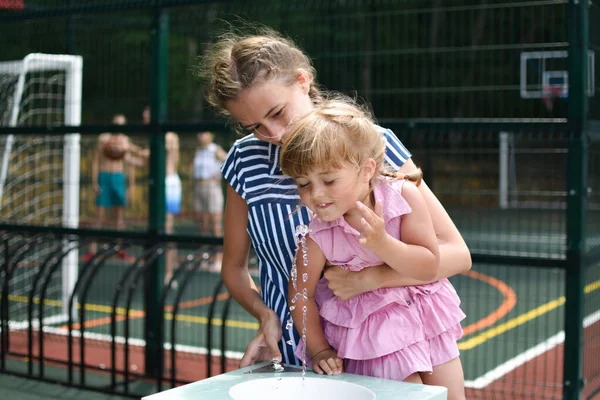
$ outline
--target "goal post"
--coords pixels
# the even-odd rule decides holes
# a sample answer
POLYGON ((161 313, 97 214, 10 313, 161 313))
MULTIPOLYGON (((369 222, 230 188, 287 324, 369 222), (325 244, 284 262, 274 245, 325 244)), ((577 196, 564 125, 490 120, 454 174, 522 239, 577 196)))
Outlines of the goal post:
MULTIPOLYGON (((0 221, 25 224, 59 226, 76 229, 79 225, 80 161, 80 136, 77 132, 61 136, 55 135, 0 135, 0 221)), ((0 127, 51 126, 79 126, 81 122, 82 84, 83 61, 81 56, 32 53, 20 60, 0 62, 0 127)), ((63 259, 61 273, 51 284, 57 300, 61 300, 63 317, 67 315, 68 298, 76 282, 78 270, 78 252, 75 248, 63 259)), ((11 293, 23 294, 30 288, 29 273, 23 273, 11 282, 11 293)), ((35 265, 45 254, 37 254, 29 265, 35 265)))

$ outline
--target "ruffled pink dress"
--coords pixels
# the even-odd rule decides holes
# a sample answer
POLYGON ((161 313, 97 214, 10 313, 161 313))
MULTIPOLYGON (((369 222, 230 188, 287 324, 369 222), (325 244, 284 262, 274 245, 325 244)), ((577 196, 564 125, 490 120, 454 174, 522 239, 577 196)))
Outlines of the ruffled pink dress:
MULTIPOLYGON (((328 288, 326 278, 321 278, 314 297, 318 306, 325 335, 330 344, 344 360, 344 371, 351 373, 397 380, 403 380, 415 372, 431 372, 435 366, 443 364, 459 356, 457 341, 463 336, 460 322, 466 317, 460 308, 460 298, 447 278, 434 283, 417 286, 380 289, 360 295, 346 301, 338 299, 328 288)), ((359 232, 347 224, 343 218, 329 222, 320 220, 315 216, 310 223, 311 237, 319 246, 332 265, 341 265, 353 272, 383 263, 379 258, 358 243, 359 232)), ((399 239, 402 214, 411 213, 411 209, 401 194, 403 180, 384 179, 374 189, 375 200, 381 199, 387 233, 399 239)), ((296 350, 296 355, 301 358, 303 345, 301 341, 296 350)))

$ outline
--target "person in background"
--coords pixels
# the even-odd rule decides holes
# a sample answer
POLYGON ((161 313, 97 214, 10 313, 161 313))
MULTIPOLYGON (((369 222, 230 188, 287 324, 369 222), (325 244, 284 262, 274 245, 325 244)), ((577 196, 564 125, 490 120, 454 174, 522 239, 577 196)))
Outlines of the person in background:
MULTIPOLYGON (((194 192, 194 207, 201 234, 207 236, 223 237, 223 229, 222 224, 224 201, 223 191, 221 185, 222 176, 220 168, 227 155, 223 149, 214 142, 214 133, 206 131, 197 134, 198 146, 192 164, 192 172, 195 183, 194 192)), ((222 252, 217 252, 214 257, 211 265, 209 269, 216 272, 221 270, 222 252)))
MULTIPOLYGON (((169 131, 165 135, 166 163, 165 194, 166 198, 165 233, 170 234, 174 233, 174 222, 175 216, 180 214, 181 210, 182 194, 182 187, 181 180, 178 174, 179 157, 180 153, 179 144, 179 137, 177 133, 169 131)), ((169 248, 166 253, 165 283, 169 282, 177 265, 177 248, 169 248)), ((143 111, 142 116, 144 125, 149 125, 151 120, 151 111, 150 106, 146 106, 143 111)))
MULTIPOLYGON (((131 142, 128 136, 122 133, 103 133, 99 135, 92 165, 92 185, 96 193, 96 201, 97 211, 95 227, 100 228, 104 225, 107 211, 113 210, 114 214, 115 229, 120 230, 124 229, 124 209, 128 201, 132 199, 135 189, 135 167, 144 166, 144 161, 149 155, 149 149, 142 149, 131 142)), ((83 257, 84 262, 91 260, 98 246, 93 241, 88 252, 83 257)), ((127 121, 123 114, 116 114, 111 121, 116 125, 125 125, 127 121)), ((119 250, 118 256, 128 262, 134 262, 135 258, 123 250, 119 250)))

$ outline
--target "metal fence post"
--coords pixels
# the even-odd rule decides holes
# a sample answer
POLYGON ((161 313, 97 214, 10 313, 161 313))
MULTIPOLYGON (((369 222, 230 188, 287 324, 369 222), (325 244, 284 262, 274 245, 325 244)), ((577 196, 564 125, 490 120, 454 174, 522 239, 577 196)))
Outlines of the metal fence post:
POLYGON ((587 88, 586 88, 588 68, 587 62, 588 44, 588 0, 570 0, 568 7, 569 73, 568 120, 571 130, 567 161, 567 214, 566 218, 567 240, 567 253, 565 323, 563 399, 568 400, 580 400, 583 385, 583 301, 585 246, 585 227, 587 214, 588 154, 586 131, 588 108, 587 88))
MULTIPOLYGON (((167 109, 167 75, 169 20, 167 12, 158 6, 153 9, 153 15, 151 31, 152 38, 151 109, 150 167, 149 188, 149 220, 148 231, 151 242, 150 246, 158 245, 158 236, 164 232, 165 220, 165 186, 166 164, 165 133, 158 126, 166 119, 167 109)), ((161 366, 157 365, 156 355, 158 350, 162 348, 162 343, 158 343, 159 335, 157 331, 160 327, 159 318, 163 310, 159 308, 164 275, 165 257, 163 252, 153 263, 145 277, 145 313, 146 317, 145 334, 146 343, 145 352, 145 373, 149 376, 155 376, 161 366)))

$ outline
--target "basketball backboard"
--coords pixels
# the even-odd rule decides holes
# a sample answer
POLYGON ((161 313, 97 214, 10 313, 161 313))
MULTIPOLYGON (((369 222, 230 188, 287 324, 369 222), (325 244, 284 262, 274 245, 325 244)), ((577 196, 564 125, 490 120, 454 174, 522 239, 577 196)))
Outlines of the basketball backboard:
MULTIPOLYGON (((544 51, 522 52, 520 58, 520 91, 521 97, 526 99, 543 98, 550 96, 566 98, 568 95, 569 81, 568 70, 568 53, 566 50, 558 51, 544 51)), ((594 80, 595 54, 591 49, 588 53, 588 69, 587 88, 588 96, 592 97, 595 93, 595 84, 594 80)))

